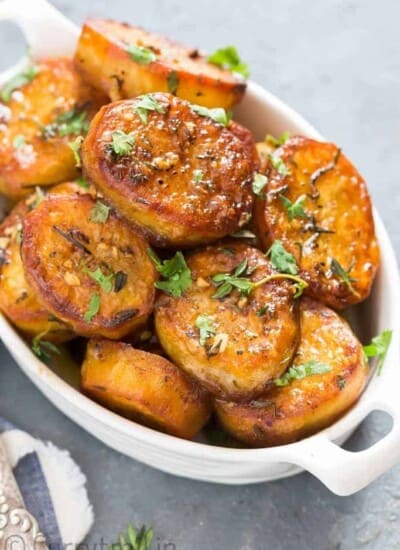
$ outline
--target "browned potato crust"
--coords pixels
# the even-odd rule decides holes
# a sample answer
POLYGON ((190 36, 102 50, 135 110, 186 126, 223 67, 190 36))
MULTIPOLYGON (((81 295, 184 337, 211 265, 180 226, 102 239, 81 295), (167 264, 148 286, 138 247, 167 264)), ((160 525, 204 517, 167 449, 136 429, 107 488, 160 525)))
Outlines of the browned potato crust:
POLYGON ((81 385, 83 392, 105 406, 131 419, 178 437, 190 439, 206 424, 211 412, 211 404, 208 396, 176 366, 164 358, 154 354, 135 349, 129 345, 121 342, 113 342, 106 340, 91 340, 88 345, 85 359, 83 364, 81 385))
POLYGON ((248 134, 245 141, 237 137, 227 128, 209 118, 194 113, 190 104, 169 94, 151 94, 164 112, 148 111, 147 122, 143 122, 134 109, 140 104, 141 98, 113 103, 103 107, 93 120, 82 148, 82 159, 86 175, 128 220, 142 231, 154 246, 187 247, 209 242, 229 234, 247 221, 252 209, 251 185, 254 168, 254 148, 249 147, 248 134), (132 136, 134 143, 128 154, 117 155, 111 147, 112 137, 114 131, 122 131, 132 136))
POLYGON ((86 112, 86 120, 89 121, 100 106, 106 102, 106 98, 85 82, 75 70, 71 59, 63 58, 55 58, 41 61, 37 65, 39 72, 33 80, 14 92, 9 102, 0 105, 0 192, 13 199, 18 199, 32 192, 32 187, 48 185, 72 179, 78 174, 73 153, 67 143, 77 137, 73 134, 60 136, 54 127, 53 136, 48 127, 61 115, 76 108, 78 112, 86 112))
POLYGON ((309 284, 306 293, 334 308, 341 309, 362 301, 368 297, 379 263, 379 250, 375 235, 371 204, 366 184, 356 169, 334 144, 315 141, 304 137, 296 137, 289 140, 273 154, 290 171, 290 175, 283 175, 269 162, 266 172, 268 180, 265 200, 259 199, 256 204, 256 216, 261 240, 266 250, 277 239, 282 241, 287 250, 295 256, 300 267, 301 275, 309 284), (283 203, 282 196, 293 202, 304 196, 303 206, 306 217, 296 217, 291 220, 283 203), (347 276, 341 276, 337 264, 346 272, 347 276))
POLYGON ((305 297, 301 305, 301 338, 299 347, 293 364, 298 365, 314 360, 331 367, 331 371, 323 374, 312 375, 302 379, 293 380, 286 386, 273 388, 257 401, 246 404, 230 403, 218 400, 215 405, 218 418, 225 429, 235 437, 249 445, 261 447, 291 443, 314 433, 328 426, 338 419, 358 398, 366 383, 368 372, 361 345, 346 322, 333 311, 317 302, 305 297))
POLYGON ((113 339, 120 338, 142 325, 152 311, 154 296, 155 269, 146 252, 147 246, 146 242, 104 205, 88 195, 49 194, 37 207, 24 218, 21 250, 27 278, 42 302, 53 314, 71 326, 77 334, 84 336, 106 336, 113 339))
POLYGON ((207 107, 223 107, 229 110, 242 99, 246 88, 245 81, 237 78, 231 73, 207 62, 196 49, 190 48, 130 25, 110 20, 90 19, 83 25, 75 57, 77 66, 85 78, 95 86, 109 95, 112 100, 134 97, 141 94, 153 92, 174 92, 177 96, 207 107), (148 48, 157 56, 153 62, 146 64, 137 63, 126 50, 129 44, 148 48))
POLYGON ((228 243, 219 247, 208 247, 191 255, 187 262, 192 272, 193 283, 182 297, 160 296, 156 304, 155 315, 156 332, 162 346, 175 363, 196 378, 213 394, 232 400, 248 400, 264 392, 271 379, 283 373, 290 362, 295 351, 299 335, 297 308, 293 286, 286 280, 273 280, 253 290, 247 298, 240 295, 236 289, 223 299, 212 298, 216 289, 211 280, 215 274, 232 272, 243 260, 247 260, 247 271, 253 271, 248 280, 257 281, 273 273, 269 262, 260 251, 241 243, 228 243), (199 316, 206 316, 212 323, 213 333, 202 343, 196 322, 199 316))
POLYGON ((27 283, 20 253, 20 236, 23 218, 29 210, 34 207, 35 201, 39 200, 39 195, 34 194, 18 204, 0 226, 0 309, 15 326, 29 336, 44 335, 46 340, 61 342, 69 340, 73 335, 66 325, 50 314, 38 301, 35 293, 31 286, 27 283))

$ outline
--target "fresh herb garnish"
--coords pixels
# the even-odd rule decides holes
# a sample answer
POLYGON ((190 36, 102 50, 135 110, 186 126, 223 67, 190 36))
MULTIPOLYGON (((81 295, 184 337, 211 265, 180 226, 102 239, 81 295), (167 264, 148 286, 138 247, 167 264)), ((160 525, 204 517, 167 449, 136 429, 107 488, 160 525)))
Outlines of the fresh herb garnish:
POLYGON ((207 117, 220 124, 227 127, 230 122, 232 117, 232 113, 226 111, 222 108, 214 108, 210 109, 203 106, 193 104, 191 107, 193 112, 203 117, 207 117))
POLYGON ((86 190, 88 190, 90 187, 89 183, 81 176, 75 180, 75 183, 81 187, 86 190))
POLYGON ((135 139, 133 134, 128 134, 121 130, 116 130, 112 132, 112 137, 111 148, 114 153, 121 156, 130 154, 135 143, 135 139))
POLYGON ((271 163, 274 168, 280 175, 285 176, 289 175, 290 174, 290 170, 281 158, 276 156, 273 154, 269 154, 268 157, 271 163))
POLYGON ((338 375, 337 378, 337 382, 338 386, 341 391, 345 388, 346 384, 346 381, 344 377, 340 375, 338 375))
POLYGON ((105 275, 100 267, 97 267, 94 271, 90 271, 87 267, 83 267, 83 272, 90 276, 93 280, 97 282, 101 288, 103 290, 108 293, 112 291, 113 287, 114 274, 113 272, 107 275, 105 275))
POLYGON ((175 95, 177 91, 179 84, 179 79, 178 75, 176 71, 172 71, 168 74, 167 81, 168 90, 171 94, 175 95))
POLYGON ((130 55, 131 59, 140 64, 145 65, 149 64, 155 61, 157 58, 156 54, 149 48, 143 46, 139 46, 134 44, 127 44, 126 49, 127 53, 130 55))
POLYGON ((283 204, 287 211, 290 222, 296 217, 301 218, 306 218, 307 215, 304 209, 304 204, 306 199, 306 195, 302 195, 297 198, 295 202, 289 201, 291 200, 281 194, 279 196, 283 204))
POLYGON ((77 135, 86 134, 89 127, 89 123, 87 119, 87 114, 86 110, 79 110, 77 107, 61 114, 51 123, 44 126, 42 132, 45 138, 49 138, 57 136, 57 135, 63 137, 67 135, 77 135))
POLYGON ((285 273, 293 275, 297 275, 298 271, 298 267, 295 259, 293 255, 286 250, 283 244, 280 240, 275 240, 269 249, 266 253, 266 256, 270 258, 271 263, 274 268, 281 273, 285 273))
POLYGON ((264 188, 267 183, 267 177, 263 174, 259 173, 255 173, 253 181, 252 184, 252 189, 255 195, 260 196, 260 197, 264 196, 263 191, 264 188))
POLYGON ((146 124, 148 117, 148 111, 154 111, 163 115, 166 111, 165 107, 158 102, 152 95, 146 94, 137 99, 133 110, 139 117, 142 123, 146 124))
POLYGON ((311 176, 310 181, 311 185, 315 185, 315 184, 320 177, 329 172, 335 168, 337 164, 341 154, 341 150, 342 149, 338 148, 335 153, 334 157, 331 163, 316 170, 311 176))
POLYGON ((81 167, 80 148, 83 141, 83 137, 82 136, 78 136, 74 141, 68 143, 68 145, 72 151, 75 159, 76 167, 80 168, 81 167))
POLYGON ((378 368, 377 374, 380 375, 382 371, 383 366, 392 338, 392 330, 384 329, 380 335, 373 337, 370 344, 363 346, 363 350, 366 358, 378 358, 377 366, 378 368))
POLYGON ((275 147, 278 147, 285 144, 286 142, 290 137, 290 132, 286 131, 281 136, 277 138, 269 134, 266 136, 265 140, 269 143, 275 147))
POLYGON ((109 214, 111 208, 99 200, 97 200, 94 206, 91 210, 89 217, 89 221, 96 223, 100 223, 102 224, 106 222, 108 218, 109 214))
POLYGON ((147 528, 143 525, 140 530, 135 529, 130 523, 125 534, 120 534, 118 543, 111 544, 110 550, 149 550, 154 534, 152 528, 147 528))
POLYGON ((237 50, 234 46, 227 46, 227 47, 216 50, 213 54, 208 57, 207 61, 212 64, 216 65, 224 69, 229 70, 240 75, 245 78, 248 78, 250 75, 248 65, 241 60, 239 54, 237 50))
POLYGON ((195 325, 199 330, 199 339, 200 345, 204 346, 208 338, 216 334, 216 331, 213 326, 214 316, 199 315, 195 321, 195 325))
POLYGON ((274 379, 274 384, 279 387, 286 386, 293 380, 299 380, 309 376, 327 373, 333 369, 331 367, 325 364, 319 362, 315 360, 311 360, 306 363, 290 367, 287 371, 282 377, 274 379))
POLYGON ((181 251, 177 252, 173 258, 165 260, 161 260, 152 249, 148 248, 148 254, 157 270, 166 281, 159 281, 155 283, 155 287, 175 297, 181 296, 192 284, 192 280, 191 271, 188 267, 181 251))
POLYGON ((21 134, 19 134, 15 136, 12 143, 13 143, 13 147, 16 149, 20 149, 26 145, 25 136, 21 134))
POLYGON ((91 322, 94 316, 96 316, 100 309, 101 301, 101 297, 99 294, 93 293, 91 296, 89 305, 87 310, 84 315, 84 319, 87 323, 91 322))
POLYGON ((203 179, 203 171, 199 169, 195 169, 197 170, 193 170, 193 178, 196 183, 201 183, 203 179))
POLYGON ((356 293, 352 285, 356 280, 349 275, 353 267, 353 263, 346 271, 335 258, 332 258, 331 263, 331 269, 332 273, 341 279, 348 287, 353 293, 356 293))
POLYGON ((32 350, 35 355, 40 359, 46 363, 49 363, 51 359, 50 353, 60 355, 60 351, 58 347, 50 341, 42 340, 45 334, 39 334, 33 338, 32 343, 32 350))
POLYGON ((19 73, 12 78, 4 85, 0 91, 0 99, 6 103, 10 101, 12 93, 16 90, 29 83, 38 75, 39 71, 38 67, 32 64, 29 65, 29 66, 20 73, 19 73))

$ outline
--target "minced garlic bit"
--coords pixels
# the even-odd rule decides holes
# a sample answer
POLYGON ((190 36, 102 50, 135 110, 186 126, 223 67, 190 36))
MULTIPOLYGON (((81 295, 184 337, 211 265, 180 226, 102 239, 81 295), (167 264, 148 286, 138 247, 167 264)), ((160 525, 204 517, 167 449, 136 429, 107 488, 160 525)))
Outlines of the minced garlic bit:
POLYGON ((215 335, 213 343, 209 350, 209 354, 211 355, 221 353, 223 353, 226 349, 229 338, 228 334, 224 333, 219 333, 215 335))
POLYGON ((210 283, 203 278, 201 277, 199 277, 196 281, 196 286, 198 286, 200 288, 206 288, 210 286, 210 283))

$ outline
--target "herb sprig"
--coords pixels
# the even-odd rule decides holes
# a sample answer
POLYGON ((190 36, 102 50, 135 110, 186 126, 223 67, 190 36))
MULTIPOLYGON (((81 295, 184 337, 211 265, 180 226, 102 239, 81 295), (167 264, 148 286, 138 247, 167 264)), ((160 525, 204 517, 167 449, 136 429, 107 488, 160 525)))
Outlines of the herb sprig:
POLYGON ((226 111, 222 108, 212 108, 210 109, 203 106, 193 104, 191 107, 192 111, 202 117, 207 117, 220 124, 226 127, 230 122, 232 117, 232 113, 226 111))
POLYGON ((214 316, 203 315, 199 315, 195 321, 195 325, 199 330, 199 339, 200 345, 204 346, 207 339, 216 334, 216 331, 213 324, 214 322, 214 316))
POLYGON ((96 223, 100 223, 102 224, 106 222, 109 216, 109 211, 110 213, 111 208, 99 200, 97 200, 94 206, 91 210, 89 216, 89 221, 96 223))
POLYGON ((250 76, 250 72, 247 64, 241 60, 240 56, 236 48, 230 45, 224 48, 217 49, 214 53, 210 55, 207 59, 208 62, 215 65, 232 72, 240 75, 246 79, 250 76))
POLYGON ((47 340, 43 340, 43 338, 46 334, 42 333, 34 337, 32 341, 32 350, 35 355, 40 359, 47 364, 51 361, 51 354, 55 354, 60 355, 61 353, 60 349, 53 343, 47 340))
POLYGON ((89 122, 87 119, 87 110, 81 110, 77 107, 60 114, 52 123, 45 125, 42 129, 42 134, 47 139, 57 136, 63 137, 69 135, 81 135, 87 133, 89 126, 89 122))
POLYGON ((101 301, 101 297, 98 293, 93 293, 90 298, 90 300, 88 308, 84 315, 84 320, 89 324, 92 320, 98 313, 100 309, 101 301))
POLYGON ((283 146, 290 137, 290 132, 286 131, 286 132, 282 133, 282 135, 277 138, 269 134, 268 133, 266 137, 265 140, 266 141, 275 147, 283 146))
POLYGON ((307 218, 307 215, 304 209, 304 204, 306 200, 306 195, 301 195, 293 202, 284 195, 280 194, 279 196, 288 214, 289 220, 291 221, 295 218, 307 218))
POLYGON ((14 91, 31 82, 40 72, 38 67, 32 63, 22 71, 9 80, 0 90, 0 99, 5 103, 9 102, 14 91))
POLYGON ((149 550, 154 536, 153 528, 148 528, 144 525, 138 530, 134 528, 132 524, 129 524, 126 533, 119 535, 119 539, 118 543, 115 543, 110 546, 110 550, 149 550))
POLYGON ((178 251, 172 259, 161 260, 153 250, 149 248, 147 251, 150 258, 153 262, 157 270, 165 280, 156 282, 155 287, 175 297, 181 296, 192 284, 192 278, 191 271, 187 265, 182 252, 178 251))
POLYGON ((268 251, 266 252, 266 256, 270 258, 271 263, 274 268, 281 273, 285 273, 293 275, 297 275, 298 271, 298 267, 295 259, 293 255, 286 250, 283 244, 280 240, 275 240, 272 244, 268 251))
POLYGON ((138 97, 133 110, 139 117, 143 124, 146 124, 148 119, 148 112, 154 111, 161 114, 165 114, 166 108, 158 102, 156 98, 149 94, 138 97))
POLYGON ((111 133, 112 140, 110 145, 112 150, 116 155, 121 156, 128 155, 130 154, 135 143, 135 139, 133 134, 128 134, 121 130, 116 130, 111 133))
POLYGON ((264 174, 258 173, 256 173, 253 180, 252 185, 252 189, 255 195, 256 195, 260 197, 264 197, 264 195, 263 191, 267 182, 267 178, 264 174))
POLYGON ((146 65, 156 61, 157 57, 155 53, 151 49, 146 47, 133 44, 128 44, 126 47, 126 51, 130 56, 132 60, 142 65, 146 65))
POLYGON ((383 366, 392 338, 392 330, 386 329, 379 335, 373 337, 370 344, 363 346, 363 351, 366 358, 378 358, 377 367, 377 374, 380 375, 382 371, 383 366))
POLYGON ((339 262, 334 258, 332 258, 331 263, 331 269, 332 273, 338 277, 341 281, 345 283, 351 292, 356 295, 358 294, 353 287, 353 283, 358 281, 350 275, 351 271, 353 267, 352 263, 347 270, 343 268, 339 262))
POLYGON ((311 360, 303 364, 293 366, 288 369, 281 377, 274 379, 274 384, 279 387, 286 386, 293 380, 299 380, 310 376, 327 373, 333 369, 331 367, 323 363, 319 362, 315 360, 311 360))
POLYGON ((273 154, 269 154, 268 157, 269 160, 274 169, 281 175, 283 176, 287 176, 291 173, 289 168, 288 167, 280 157, 276 156, 273 154))

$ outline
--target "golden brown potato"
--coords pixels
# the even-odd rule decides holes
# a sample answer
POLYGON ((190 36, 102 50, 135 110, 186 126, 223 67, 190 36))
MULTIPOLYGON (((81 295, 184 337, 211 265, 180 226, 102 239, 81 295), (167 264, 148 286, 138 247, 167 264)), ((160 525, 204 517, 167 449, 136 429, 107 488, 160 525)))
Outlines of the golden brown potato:
POLYGON ((187 262, 192 273, 193 283, 181 297, 161 295, 156 303, 155 316, 156 331, 161 345, 176 364, 192 375, 213 394, 232 400, 248 400, 264 392, 271 379, 283 373, 289 364, 295 351, 299 336, 298 315, 293 285, 286 279, 273 279, 252 289, 247 295, 232 287, 222 299, 214 296, 225 292, 221 282, 218 287, 212 278, 218 274, 231 274, 241 265, 240 286, 276 275, 269 262, 260 251, 245 244, 236 242, 204 249, 191 255, 187 262))
POLYGON ((32 336, 43 335, 47 341, 60 342, 69 340, 73 335, 66 325, 50 314, 38 301, 35 293, 26 280, 20 253, 20 238, 23 217, 42 198, 39 191, 16 206, 0 226, 0 309, 13 324, 27 335, 32 336))
POLYGON ((109 95, 113 101, 152 92, 171 92, 194 103, 210 107, 221 107, 230 109, 242 99, 246 88, 245 81, 229 72, 207 62, 205 58, 195 49, 190 48, 130 25, 110 20, 90 19, 83 25, 75 57, 77 66, 85 78, 96 87, 109 95))
POLYGON ((300 267, 300 274, 310 285, 305 292, 334 308, 341 309, 368 298, 379 263, 379 250, 375 235, 371 203, 365 182, 355 168, 334 144, 318 142, 304 137, 296 137, 290 139, 272 155, 266 170, 268 184, 265 190, 265 199, 259 198, 256 204, 256 216, 260 237, 266 250, 276 240, 282 241, 287 251, 294 255, 300 267))
POLYGON ((86 175, 113 205, 156 246, 188 247, 213 241, 234 231, 249 219, 252 207, 251 185, 254 171, 254 152, 246 135, 246 142, 235 136, 229 129, 209 118, 195 113, 192 105, 169 94, 152 94, 134 99, 113 103, 102 108, 93 120, 86 138, 82 146, 82 161, 86 175), (147 110, 140 106, 144 103, 153 107, 147 110))
POLYGON ((154 300, 156 275, 153 265, 146 252, 147 243, 100 201, 96 201, 89 195, 49 194, 37 207, 24 218, 21 251, 27 279, 38 295, 40 300, 51 313, 71 326, 77 334, 84 336, 104 336, 114 339, 120 338, 141 326, 146 320, 152 310, 154 300))
POLYGON ((113 342, 106 340, 91 340, 88 345, 85 359, 82 368, 82 378, 81 385, 83 392, 105 406, 131 419, 175 436, 190 439, 205 425, 211 413, 211 404, 208 396, 176 366, 164 358, 154 354, 135 349, 129 345, 121 342, 113 342))
POLYGON ((24 85, 12 92, 6 85, 0 93, 0 192, 13 199, 17 199, 31 193, 34 186, 48 185, 72 179, 77 175, 76 161, 68 142, 73 141, 77 136, 85 133, 90 119, 102 104, 106 103, 106 98, 83 80, 73 67, 72 60, 65 58, 56 58, 42 61, 37 64, 37 75, 31 74, 33 78, 24 85))
POLYGON ((330 425, 352 406, 361 393, 367 381, 368 369, 365 362, 361 345, 347 323, 332 310, 306 297, 301 303, 301 338, 293 366, 316 364, 324 366, 327 372, 310 375, 300 379, 292 379, 286 386, 274 387, 261 398, 248 404, 230 403, 218 400, 215 406, 218 417, 223 427, 233 436, 249 445, 261 447, 291 443, 314 433, 330 425))

